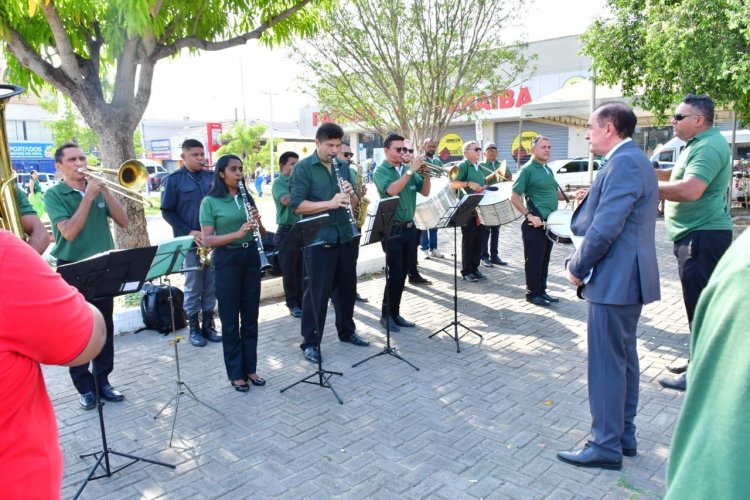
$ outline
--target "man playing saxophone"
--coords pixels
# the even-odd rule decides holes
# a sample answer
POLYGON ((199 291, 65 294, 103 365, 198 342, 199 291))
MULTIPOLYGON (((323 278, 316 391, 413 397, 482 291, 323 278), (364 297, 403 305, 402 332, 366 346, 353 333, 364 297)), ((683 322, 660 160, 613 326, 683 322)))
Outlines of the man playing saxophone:
MULTIPOLYGON (((337 156, 338 160, 344 164, 349 166, 350 173, 350 177, 353 181, 353 188, 359 201, 355 215, 355 220, 359 221, 365 219, 359 217, 367 207, 362 205, 362 201, 367 191, 363 178, 360 174, 360 170, 355 166, 353 166, 353 153, 350 146, 347 142, 342 142, 341 148, 337 156)), ((359 256, 360 236, 355 236, 353 241, 354 247, 354 251, 355 267, 359 256)), ((366 302, 369 300, 360 296, 356 289, 356 280, 355 282, 355 301, 362 302, 366 302)), ((362 225, 358 222, 358 228, 362 225)))

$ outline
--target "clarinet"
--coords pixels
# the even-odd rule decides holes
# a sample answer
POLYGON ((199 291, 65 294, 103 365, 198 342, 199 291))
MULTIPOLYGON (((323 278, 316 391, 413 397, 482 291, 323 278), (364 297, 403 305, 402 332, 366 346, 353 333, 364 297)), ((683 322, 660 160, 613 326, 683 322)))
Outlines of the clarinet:
MULTIPOLYGON (((360 231, 355 220, 351 204, 351 201, 347 206, 348 215, 353 234, 353 238, 360 235, 360 231)), ((335 156, 332 159, 332 163, 333 169, 336 175, 340 192, 345 194, 343 183, 343 180, 339 172, 338 165, 339 165, 338 160, 335 156)))
POLYGON ((246 216, 248 222, 255 220, 256 223, 253 232, 256 241, 260 259, 260 267, 261 271, 269 270, 272 267, 268 260, 263 247, 262 239, 259 227, 259 223, 253 216, 251 210, 254 208, 250 201, 244 182, 244 177, 243 180, 238 183, 238 188, 243 201, 243 204, 246 216))

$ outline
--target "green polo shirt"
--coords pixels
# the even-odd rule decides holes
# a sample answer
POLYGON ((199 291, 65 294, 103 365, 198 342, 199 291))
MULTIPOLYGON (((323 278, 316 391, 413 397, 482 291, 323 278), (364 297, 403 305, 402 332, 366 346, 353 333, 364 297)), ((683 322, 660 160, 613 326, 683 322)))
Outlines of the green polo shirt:
MULTIPOLYGON (((416 208, 416 194, 422 190, 423 184, 423 178, 417 173, 413 173, 405 187, 399 194, 399 205, 395 217, 395 221, 400 222, 412 222, 416 208)), ((381 199, 391 197, 387 192, 388 187, 402 176, 408 168, 407 164, 401 166, 401 172, 384 159, 383 162, 374 170, 373 179, 381 199)))
POLYGON ((277 178, 275 179, 272 185, 272 195, 276 209, 276 223, 280 226, 289 226, 295 224, 300 218, 291 208, 290 206, 285 206, 281 203, 281 199, 284 195, 289 194, 289 187, 290 177, 282 174, 277 178))
MULTIPOLYGON (((214 234, 218 236, 225 235, 237 231, 241 225, 247 222, 247 217, 241 196, 238 194, 234 196, 228 195, 222 197, 206 196, 201 202, 199 216, 201 227, 210 226, 214 228, 214 234)), ((229 245, 234 245, 254 241, 254 231, 250 231, 243 237, 235 240, 229 245)))
MULTIPOLYGON (((303 201, 321 202, 331 200, 335 194, 340 192, 336 174, 320 162, 315 150, 312 155, 303 159, 295 165, 290 181, 291 207, 295 212, 303 201)), ((327 222, 318 233, 318 240, 328 244, 346 243, 353 239, 352 225, 349 210, 343 207, 334 210, 330 210, 309 215, 302 215, 303 219, 320 215, 324 213, 329 215, 327 222)), ((351 182, 348 168, 337 161, 335 165, 343 179, 351 182)))
POLYGON ((28 199, 28 197, 24 191, 16 184, 15 186, 16 196, 20 216, 28 215, 32 214, 36 215, 36 211, 31 204, 28 199))
POLYGON ((558 205, 557 188, 557 184, 551 171, 546 165, 543 165, 532 158, 520 170, 512 188, 513 192, 519 195, 525 195, 527 208, 529 200, 533 203, 542 219, 546 220, 550 213, 557 210, 558 205))
POLYGON ((78 261, 115 248, 110 229, 108 218, 110 214, 102 193, 97 194, 91 206, 84 226, 73 241, 66 240, 61 234, 57 226, 59 222, 70 219, 79 207, 83 198, 83 193, 70 187, 64 182, 60 182, 46 191, 44 198, 45 208, 51 222, 55 243, 51 253, 56 258, 68 261, 78 261))
MULTIPOLYGON (((492 162, 488 162, 480 163, 480 168, 485 176, 495 173, 498 168, 500 168, 501 162, 497 160, 492 162)), ((486 184, 491 185, 498 183, 497 177, 494 174, 491 180, 486 184)))
POLYGON ((444 166, 443 162, 438 158, 434 156, 431 158, 429 158, 425 156, 423 160, 435 166, 442 167, 444 166))
POLYGON ((673 168, 670 181, 677 181, 690 177, 695 177, 704 181, 707 185, 706 189, 699 199, 691 202, 665 201, 665 216, 667 237, 675 242, 694 230, 732 230, 732 225, 727 197, 727 191, 731 176, 731 159, 729 145, 715 126, 698 134, 688 142, 673 168))
MULTIPOLYGON (((472 164, 468 159, 458 165, 458 172, 455 180, 465 182, 473 182, 478 184, 484 187, 487 183, 485 178, 487 174, 484 171, 480 166, 472 164)), ((458 190, 458 196, 460 200, 465 194, 470 194, 475 193, 473 189, 467 187, 458 190)))

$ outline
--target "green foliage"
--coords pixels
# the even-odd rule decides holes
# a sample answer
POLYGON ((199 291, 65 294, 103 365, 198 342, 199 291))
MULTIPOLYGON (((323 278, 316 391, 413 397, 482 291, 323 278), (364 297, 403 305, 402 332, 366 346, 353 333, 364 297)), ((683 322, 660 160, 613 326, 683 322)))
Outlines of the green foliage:
POLYGON ((750 119, 750 56, 750 3, 740 0, 609 0, 611 15, 594 23, 583 36, 584 52, 594 59, 598 83, 620 84, 625 95, 638 96, 637 103, 646 109, 652 110, 663 118, 687 93, 708 93, 719 107, 733 108, 744 121, 750 119))
POLYGON ((322 110, 330 112, 336 121, 354 123, 381 134, 395 130, 417 141, 429 136, 439 136, 453 118, 471 113, 472 99, 481 95, 494 95, 512 85, 530 62, 522 53, 523 43, 500 43, 504 29, 514 24, 518 12, 523 10, 523 2, 510 4, 500 0, 382 0, 375 5, 371 0, 354 0, 331 13, 332 29, 319 32, 309 44, 297 44, 300 51, 300 62, 308 67, 314 76, 306 83, 320 102, 322 110))
POLYGON ((64 99, 64 111, 62 118, 52 121, 43 123, 50 130, 53 137, 53 150, 65 143, 70 142, 74 142, 78 144, 84 152, 89 152, 98 148, 100 141, 98 134, 84 124, 82 119, 78 113, 74 111, 72 104, 69 99, 64 99))
MULTIPOLYGON (((245 173, 250 174, 254 169, 255 163, 258 162, 267 167, 270 160, 270 143, 262 138, 268 126, 262 124, 257 124, 249 125, 241 122, 236 124, 232 129, 222 134, 220 140, 223 145, 219 148, 215 154, 216 158, 226 154, 234 154, 238 156, 242 159, 245 173)), ((274 143, 275 149, 282 141, 275 138, 274 143)), ((275 165, 271 165, 270 171, 278 167, 275 165)))

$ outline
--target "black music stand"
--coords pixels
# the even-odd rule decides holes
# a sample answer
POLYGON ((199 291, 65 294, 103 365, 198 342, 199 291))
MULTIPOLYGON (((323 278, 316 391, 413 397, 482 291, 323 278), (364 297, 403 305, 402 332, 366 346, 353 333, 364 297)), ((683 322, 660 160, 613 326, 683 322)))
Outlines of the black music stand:
MULTIPOLYGON (((157 248, 153 246, 149 247, 112 251, 77 262, 60 266, 56 269, 67 282, 78 289, 87 300, 112 297, 137 291, 142 287, 157 248)), ((139 461, 172 468, 177 466, 141 457, 115 451, 108 447, 103 414, 103 403, 100 398, 97 378, 94 375, 95 395, 101 433, 102 447, 101 451, 80 455, 80 458, 95 457, 96 462, 74 497, 78 498, 89 481, 108 477, 139 461), (130 458, 129 462, 113 470, 109 458, 110 454, 130 458), (97 476, 93 475, 100 466, 104 469, 104 473, 97 476)))
POLYGON ((198 403, 224 416, 222 412, 198 399, 188 385, 181 378, 178 344, 185 338, 177 335, 174 317, 175 312, 171 284, 169 275, 194 270, 192 269, 180 269, 188 252, 192 251, 194 236, 185 236, 166 241, 159 245, 147 276, 148 281, 159 278, 161 283, 167 285, 173 339, 169 340, 168 344, 174 347, 176 374, 176 391, 172 398, 152 417, 155 421, 174 401, 175 405, 169 443, 170 448, 172 444, 181 395, 186 395, 198 403))
MULTIPOLYGON (((304 253, 305 294, 310 293, 311 286, 309 256, 308 248, 321 244, 317 237, 318 233, 330 216, 326 212, 317 216, 303 219, 294 224, 281 246, 280 251, 289 252, 302 249, 304 253)), ((334 375, 343 376, 343 373, 325 370, 322 366, 321 342, 322 338, 322 327, 319 323, 317 310, 313 306, 313 317, 315 328, 316 347, 318 354, 318 366, 316 371, 305 377, 280 390, 280 394, 301 383, 311 384, 330 389, 339 404, 343 404, 342 400, 338 395, 330 382, 330 378, 334 375), (318 382, 309 380, 317 376, 318 382)))
MULTIPOLYGON (((367 214, 368 221, 365 232, 363 245, 367 245, 379 242, 384 242, 385 260, 385 290, 384 294, 386 302, 386 312, 387 316, 386 325, 386 345, 381 351, 362 360, 352 365, 352 367, 356 367, 372 359, 385 354, 392 356, 406 363, 419 372, 419 368, 398 354, 396 347, 391 347, 390 336, 390 329, 391 315, 389 291, 390 281, 390 271, 388 263, 388 241, 394 236, 389 236, 391 231, 393 220, 398 209, 399 201, 399 197, 392 197, 378 200, 376 214, 367 214)), ((394 238, 400 238, 400 235, 394 238)))
POLYGON ((459 339, 466 335, 458 336, 458 325, 483 339, 481 334, 461 323, 458 319, 457 264, 457 228, 466 225, 471 217, 482 198, 482 194, 470 194, 463 197, 456 207, 451 207, 440 220, 439 227, 454 227, 454 294, 453 298, 454 308, 454 319, 444 327, 431 334, 428 338, 432 338, 440 332, 444 332, 453 338, 456 343, 457 353, 460 353, 459 339), (452 336, 448 331, 451 326, 454 330, 452 336))

